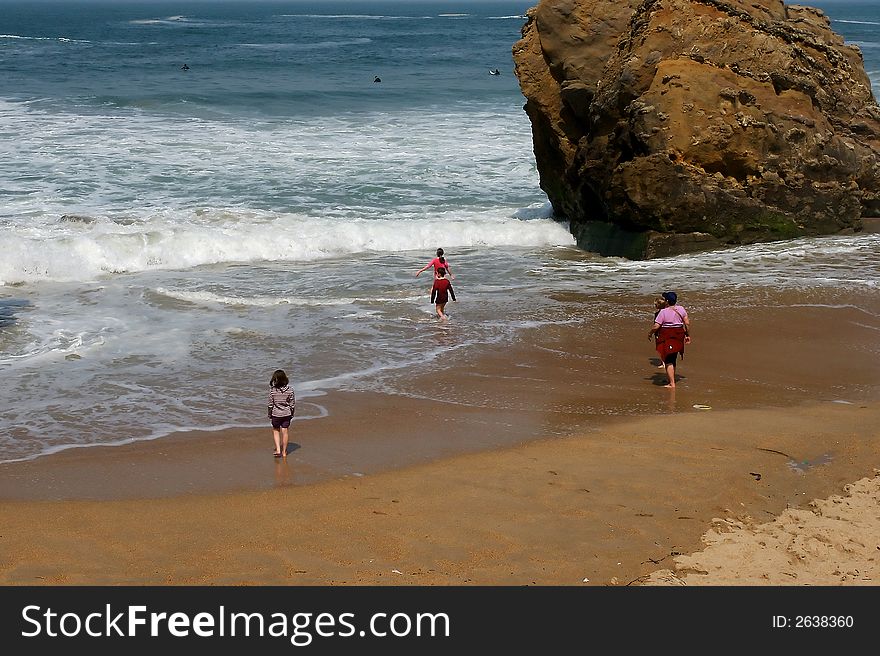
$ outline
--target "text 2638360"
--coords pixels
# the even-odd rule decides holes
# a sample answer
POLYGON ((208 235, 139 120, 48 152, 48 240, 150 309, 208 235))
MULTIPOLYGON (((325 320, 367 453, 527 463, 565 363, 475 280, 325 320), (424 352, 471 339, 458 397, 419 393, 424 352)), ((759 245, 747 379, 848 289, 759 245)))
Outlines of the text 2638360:
POLYGON ((851 628, 855 625, 853 616, 847 615, 798 615, 793 618, 781 615, 777 615, 773 617, 772 624, 773 628, 851 628))

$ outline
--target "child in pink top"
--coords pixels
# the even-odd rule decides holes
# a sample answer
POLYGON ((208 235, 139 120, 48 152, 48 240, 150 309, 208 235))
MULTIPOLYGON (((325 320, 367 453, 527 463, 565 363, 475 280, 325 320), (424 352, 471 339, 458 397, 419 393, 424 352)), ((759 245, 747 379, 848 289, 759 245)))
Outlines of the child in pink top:
POLYGON ((683 356, 685 345, 690 343, 689 329, 690 325, 686 309, 677 304, 677 294, 673 292, 665 292, 661 295, 665 302, 665 307, 659 310, 655 316, 653 325, 648 335, 649 339, 654 338, 661 362, 666 371, 668 382, 664 387, 675 388, 675 366, 679 353, 683 356))
POLYGON ((417 277, 426 270, 433 267, 435 279, 437 278, 439 268, 443 267, 452 280, 454 276, 451 272, 448 261, 444 258, 444 251, 442 248, 438 248, 436 252, 437 256, 433 259, 424 267, 414 274, 417 277))

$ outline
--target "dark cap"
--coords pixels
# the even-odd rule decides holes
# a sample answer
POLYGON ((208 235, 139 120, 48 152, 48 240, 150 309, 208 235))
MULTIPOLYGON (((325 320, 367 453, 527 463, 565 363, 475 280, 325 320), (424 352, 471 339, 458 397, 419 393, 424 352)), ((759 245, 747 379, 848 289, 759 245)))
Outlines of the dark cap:
POLYGON ((675 305, 677 301, 677 294, 672 291, 662 292, 662 297, 671 305, 675 305))

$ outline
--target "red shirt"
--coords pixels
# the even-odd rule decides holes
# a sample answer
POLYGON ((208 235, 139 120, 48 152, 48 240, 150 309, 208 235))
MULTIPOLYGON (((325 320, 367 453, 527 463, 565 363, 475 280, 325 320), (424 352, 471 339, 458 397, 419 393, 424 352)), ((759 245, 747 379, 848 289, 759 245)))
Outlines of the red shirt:
POLYGON ((455 293, 449 280, 445 278, 436 278, 434 282, 431 293, 431 301, 437 303, 447 303, 450 295, 451 295, 452 300, 455 301, 455 293))

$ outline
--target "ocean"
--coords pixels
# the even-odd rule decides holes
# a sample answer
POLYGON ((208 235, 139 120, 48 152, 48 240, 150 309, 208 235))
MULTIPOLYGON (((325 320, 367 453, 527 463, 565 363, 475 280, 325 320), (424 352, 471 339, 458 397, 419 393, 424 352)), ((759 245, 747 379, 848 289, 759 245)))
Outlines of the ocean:
MULTIPOLYGON (((265 426, 265 400, 271 371, 283 367, 290 375, 299 400, 297 422, 319 421, 334 411, 323 399, 331 391, 382 391, 423 396, 405 384, 414 370, 454 367, 485 348, 516 344, 526 332, 570 325, 589 331, 608 319, 600 305, 559 302, 566 295, 643 297, 642 315, 662 288, 685 290, 723 306, 739 296, 831 308, 842 294, 876 324, 880 282, 880 234, 795 240, 638 263, 578 251, 566 223, 556 220, 538 183, 530 132, 510 54, 532 2, 478 0, 471 2, 244 2, 222 2, 0 2, 0 429, 0 462, 27 460, 68 448, 157 438, 177 431, 265 426), (430 273, 414 276, 440 246, 447 251, 457 296, 448 324, 437 323, 428 296, 430 273)), ((880 7, 875 3, 816 3, 828 12, 835 30, 861 48, 876 96, 880 88, 880 7)))

